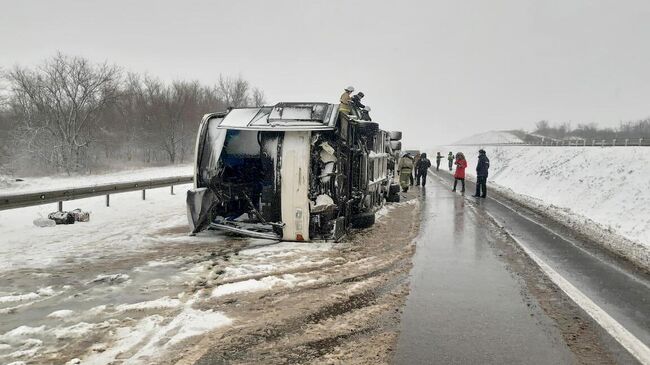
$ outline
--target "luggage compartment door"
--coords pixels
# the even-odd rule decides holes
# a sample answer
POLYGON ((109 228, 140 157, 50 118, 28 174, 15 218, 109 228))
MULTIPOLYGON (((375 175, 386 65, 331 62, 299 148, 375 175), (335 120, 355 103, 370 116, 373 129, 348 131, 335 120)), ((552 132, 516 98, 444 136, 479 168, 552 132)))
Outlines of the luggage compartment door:
POLYGON ((309 241, 309 222, 310 216, 308 195, 309 189, 310 145, 311 131, 286 131, 284 137, 282 151, 280 174, 281 174, 281 206, 282 222, 286 223, 283 229, 283 239, 290 241, 309 241))

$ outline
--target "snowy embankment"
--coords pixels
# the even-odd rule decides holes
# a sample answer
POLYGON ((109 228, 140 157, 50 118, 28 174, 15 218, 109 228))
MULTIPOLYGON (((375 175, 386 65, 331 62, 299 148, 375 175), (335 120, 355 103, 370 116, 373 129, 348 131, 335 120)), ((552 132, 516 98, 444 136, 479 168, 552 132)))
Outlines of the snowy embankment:
MULTIPOLYGON (((574 228, 595 238, 610 249, 645 267, 650 265, 650 195, 646 191, 650 181, 650 147, 566 147, 484 146, 491 163, 488 188, 496 188, 574 228)), ((456 152, 463 151, 469 161, 468 174, 473 177, 477 160, 476 153, 480 146, 445 147, 456 152)))
POLYGON ((514 134, 510 132, 504 131, 491 131, 487 132, 476 134, 458 141, 453 144, 457 145, 478 144, 486 144, 507 143, 511 144, 524 143, 524 141, 514 134))

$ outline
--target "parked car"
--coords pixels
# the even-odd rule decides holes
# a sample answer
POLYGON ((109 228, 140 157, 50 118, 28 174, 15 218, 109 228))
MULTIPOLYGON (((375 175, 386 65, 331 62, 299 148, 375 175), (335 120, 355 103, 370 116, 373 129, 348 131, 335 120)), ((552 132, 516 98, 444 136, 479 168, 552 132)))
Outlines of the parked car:
POLYGON ((399 189, 395 176, 395 168, 401 146, 401 132, 387 132, 380 129, 378 123, 361 119, 361 114, 356 109, 350 114, 339 112, 339 104, 317 103, 279 103, 272 106, 245 108, 232 108, 226 112, 206 114, 203 118, 197 136, 194 187, 187 194, 188 217, 193 234, 208 228, 254 237, 294 241, 319 240, 338 240, 346 234, 350 227, 364 227, 373 225, 376 211, 387 199, 395 202, 399 189))

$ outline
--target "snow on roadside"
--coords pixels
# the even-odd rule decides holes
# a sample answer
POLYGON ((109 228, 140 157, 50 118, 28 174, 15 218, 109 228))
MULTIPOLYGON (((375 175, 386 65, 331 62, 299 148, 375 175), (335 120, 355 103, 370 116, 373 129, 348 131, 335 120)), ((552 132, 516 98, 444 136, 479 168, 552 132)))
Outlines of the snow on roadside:
MULTIPOLYGON (((111 207, 106 207, 104 196, 64 202, 64 210, 71 210, 77 208, 90 212, 90 222, 50 227, 35 227, 33 221, 38 218, 46 218, 49 213, 56 211, 56 204, 51 204, 0 211, 0 271, 26 267, 33 268, 53 265, 70 258, 91 258, 118 252, 125 248, 136 249, 156 243, 148 234, 154 231, 186 224, 185 191, 192 185, 187 184, 176 187, 176 195, 171 195, 168 188, 151 189, 147 191, 146 200, 142 201, 140 192, 119 193, 111 195, 111 207)), ((67 176, 28 178, 21 182, 11 181, 0 188, 0 196, 4 194, 25 193, 43 190, 59 189, 115 182, 192 174, 192 165, 173 166, 149 168, 97 175, 67 176)), ((171 238, 179 241, 178 237, 171 238)))
MULTIPOLYGON (((584 230, 595 224, 602 226, 602 231, 619 235, 632 242, 610 242, 611 238, 605 239, 612 248, 634 260, 648 263, 650 248, 650 194, 645 190, 650 182, 650 147, 550 147, 528 146, 483 146, 491 162, 489 182, 520 196, 526 197, 528 203, 548 210, 551 214, 575 223, 577 229, 584 230)), ((468 175, 474 176, 477 158, 474 154, 479 147, 457 146, 448 148, 455 152, 462 151, 469 160, 468 175)))
POLYGON ((178 299, 170 298, 167 296, 154 300, 129 304, 122 304, 115 307, 115 310, 119 312, 134 311, 134 310, 138 311, 153 309, 178 308, 177 307, 181 306, 181 301, 178 299))
POLYGON ((8 295, 0 296, 0 304, 7 303, 21 302, 28 301, 32 301, 44 297, 48 297, 56 294, 52 287, 47 287, 45 288, 41 288, 33 292, 28 293, 20 294, 13 293, 8 295))
MULTIPOLYGON (((523 141, 513 133, 505 131, 491 131, 487 132, 476 134, 466 138, 460 140, 454 143, 456 145, 483 144, 504 143, 523 143, 523 141)), ((432 156, 436 156, 433 153, 432 156)))
POLYGON ((102 351, 92 351, 82 358, 81 364, 93 364, 100 365, 111 364, 118 360, 125 360, 130 364, 145 364, 150 363, 152 359, 162 356, 166 350, 184 340, 224 326, 232 325, 232 320, 220 312, 209 310, 205 311, 192 308, 192 302, 188 301, 181 311, 169 321, 161 315, 151 315, 140 320, 132 327, 127 326, 116 328, 111 345, 101 344, 102 351), (132 354, 126 360, 123 356, 128 353, 132 354))
MULTIPOLYGON (((226 258, 218 257, 200 261, 173 259, 169 261, 144 261, 128 272, 99 271, 75 283, 84 289, 81 297, 75 297, 79 292, 59 295, 62 291, 47 288, 1 289, 0 298, 3 309, 17 317, 0 332, 0 362, 25 360, 38 356, 62 355, 89 339, 99 339, 97 343, 75 352, 79 359, 66 358, 60 363, 107 364, 119 361, 136 364, 146 364, 172 350, 174 346, 193 337, 232 324, 235 319, 220 311, 217 303, 226 295, 244 295, 250 292, 270 291, 276 288, 309 285, 320 279, 311 272, 323 267, 338 265, 340 258, 331 256, 334 244, 285 242, 271 244, 262 240, 251 240, 247 247, 226 258), (160 292, 149 289, 156 280, 172 284, 160 292), (128 302, 135 290, 147 286, 147 291, 138 290, 139 302, 128 302), (27 306, 35 303, 39 304, 16 311, 17 306, 27 306), (76 306, 77 301, 86 301, 87 305, 76 306), (163 273, 162 278, 151 274, 157 272, 163 273)), ((142 201, 139 192, 111 195, 111 208, 106 207, 103 196, 64 203, 64 209, 80 208, 91 212, 91 222, 43 228, 34 226, 31 221, 39 215, 44 216, 56 208, 54 204, 43 206, 0 211, 0 272, 24 268, 45 268, 55 265, 131 253, 156 245, 214 241, 222 238, 208 237, 187 237, 183 230, 187 225, 185 213, 185 191, 189 184, 176 189, 176 195, 170 195, 169 189, 147 190, 147 200, 142 201)), ((87 178, 78 178, 79 183, 87 182, 87 178)), ((21 187, 25 191, 30 187, 26 184, 21 187)), ((43 180, 35 185, 42 188, 43 180)), ((69 186, 62 182, 58 186, 69 186)))
MULTIPOLYGON (((207 307, 215 305, 204 302, 230 295, 271 290, 278 287, 290 287, 296 285, 307 285, 317 281, 307 273, 314 266, 334 264, 329 257, 333 244, 329 243, 308 243, 284 242, 269 244, 265 241, 252 240, 251 245, 221 264, 215 265, 208 262, 200 262, 188 267, 185 272, 197 282, 204 282, 210 287, 209 291, 201 289, 190 296, 180 295, 176 298, 164 297, 150 301, 115 306, 112 311, 104 307, 91 309, 92 313, 142 311, 167 309, 177 311, 171 318, 158 314, 147 315, 130 326, 124 326, 114 329, 108 344, 96 344, 103 346, 101 352, 91 351, 81 358, 81 363, 95 365, 112 363, 119 356, 130 364, 147 364, 186 339, 232 324, 234 320, 225 313, 214 310, 197 310, 194 306, 207 307), (291 273, 305 269, 307 272, 291 273), (128 360, 123 358, 128 353, 128 360)), ((164 263, 154 262, 151 266, 160 266, 164 263)))
POLYGON ((56 210, 56 205, 52 204, 0 211, 0 271, 22 268, 40 268, 58 264, 63 261, 92 259, 98 257, 119 254, 125 250, 136 250, 158 244, 187 239, 187 235, 181 233, 175 236, 156 237, 155 232, 170 228, 187 226, 185 199, 186 190, 192 186, 188 184, 179 186, 175 190, 175 195, 171 195, 169 189, 164 188, 148 190, 146 200, 142 200, 140 191, 111 195, 111 206, 106 208, 104 196, 64 202, 64 209, 80 208, 91 213, 89 222, 80 222, 70 225, 59 225, 52 227, 37 227, 31 223, 36 217, 47 217, 48 213, 56 210))
POLYGON ((46 317, 50 318, 61 319, 72 317, 75 313, 73 310, 69 310, 66 309, 62 310, 58 310, 51 313, 46 317))
POLYGON ((253 292, 267 290, 271 289, 276 286, 282 286, 289 287, 293 286, 300 281, 296 276, 290 274, 286 274, 279 277, 275 276, 268 276, 258 280, 256 279, 251 279, 220 285, 213 290, 211 296, 214 297, 219 297, 236 293, 245 292, 253 292))
POLYGON ((0 196, 4 194, 26 193, 44 190, 52 190, 70 188, 82 186, 88 186, 118 182, 124 182, 134 180, 140 180, 156 178, 189 175, 193 174, 193 165, 176 165, 170 166, 145 168, 102 174, 69 176, 65 175, 46 177, 21 177, 22 181, 14 181, 5 176, 4 183, 0 185, 0 196))

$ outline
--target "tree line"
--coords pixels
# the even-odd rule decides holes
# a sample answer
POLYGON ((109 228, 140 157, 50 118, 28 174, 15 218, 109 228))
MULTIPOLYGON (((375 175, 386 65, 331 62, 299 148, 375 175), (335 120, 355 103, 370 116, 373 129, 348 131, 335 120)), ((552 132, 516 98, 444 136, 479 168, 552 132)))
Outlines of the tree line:
POLYGON ((220 76, 215 85, 207 85, 198 81, 176 81, 169 83, 148 75, 126 72, 120 67, 106 63, 94 63, 85 58, 70 56, 59 53, 35 67, 17 66, 1 71, 0 117, 0 173, 22 174, 83 173, 131 165, 135 166, 158 165, 188 162, 193 156, 193 150, 199 121, 204 113, 224 110, 229 107, 258 106, 265 104, 265 94, 241 77, 220 76))
POLYGON ((535 124, 535 129, 533 133, 542 136, 560 140, 575 138, 590 140, 633 139, 643 138, 646 139, 650 138, 650 117, 642 120, 623 122, 617 127, 600 128, 596 123, 579 124, 574 128, 571 123, 564 123, 552 124, 545 120, 540 121, 535 124))

